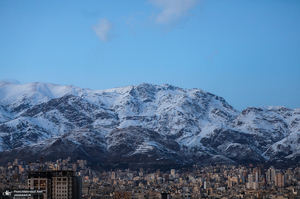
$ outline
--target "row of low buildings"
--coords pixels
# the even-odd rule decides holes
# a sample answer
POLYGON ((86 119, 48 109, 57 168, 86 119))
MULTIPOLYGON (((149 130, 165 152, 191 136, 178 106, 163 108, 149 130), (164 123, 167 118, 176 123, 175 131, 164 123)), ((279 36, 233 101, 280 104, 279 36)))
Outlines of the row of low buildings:
POLYGON ((0 167, 0 190, 8 194, 15 190, 41 190, 37 193, 23 198, 53 198, 57 199, 82 198, 134 198, 138 199, 149 198, 300 198, 300 168, 294 168, 283 170, 276 169, 272 167, 264 169, 262 165, 257 167, 231 166, 226 165, 208 166, 204 167, 196 165, 192 168, 176 170, 172 169, 168 171, 147 169, 142 168, 136 172, 129 169, 122 170, 98 171, 93 170, 88 167, 87 161, 83 160, 78 160, 73 163, 70 158, 58 161, 53 162, 47 162, 43 163, 37 162, 27 164, 17 160, 5 166, 0 167))

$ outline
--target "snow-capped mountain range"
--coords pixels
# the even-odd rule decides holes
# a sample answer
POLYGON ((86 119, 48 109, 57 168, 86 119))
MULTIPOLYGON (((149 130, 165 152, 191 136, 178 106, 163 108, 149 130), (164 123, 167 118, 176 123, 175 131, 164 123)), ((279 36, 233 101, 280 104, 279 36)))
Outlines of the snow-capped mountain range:
POLYGON ((223 98, 199 89, 183 89, 166 84, 162 85, 144 84, 104 90, 93 90, 80 88, 72 86, 64 86, 46 83, 15 84, 9 83, 0 83, 0 164, 18 158, 25 161, 33 161, 42 157, 46 160, 55 160, 61 158, 86 159, 97 165, 108 167, 122 165, 131 167, 181 165, 187 164, 220 163, 283 162, 289 164, 297 163, 300 159, 300 108, 290 109, 281 106, 271 107, 250 107, 240 112, 228 104, 223 98))

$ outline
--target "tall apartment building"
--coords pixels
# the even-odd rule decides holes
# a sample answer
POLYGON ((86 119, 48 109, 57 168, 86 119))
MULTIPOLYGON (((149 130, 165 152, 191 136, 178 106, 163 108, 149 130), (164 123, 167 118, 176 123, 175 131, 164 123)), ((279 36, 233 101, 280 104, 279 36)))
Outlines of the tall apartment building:
POLYGON ((261 169, 259 167, 255 167, 253 170, 253 175, 255 178, 255 182, 259 182, 259 181, 261 174, 261 169))
POLYGON ((276 173, 275 180, 275 186, 280 187, 284 187, 285 183, 285 176, 283 174, 279 173, 277 175, 276 173))
POLYGON ((36 195, 31 198, 44 199, 80 199, 82 194, 81 193, 82 186, 81 185, 81 181, 79 177, 75 176, 73 171, 30 171, 28 174, 28 188, 32 190, 43 190, 43 194, 36 195))
POLYGON ((176 173, 175 169, 171 169, 171 176, 172 178, 176 178, 176 173))
POLYGON ((112 180, 116 179, 116 174, 117 173, 113 172, 111 174, 111 179, 114 179, 112 180))
POLYGON ((32 190, 43 190, 43 194, 35 195, 34 198, 38 198, 45 199, 51 198, 51 176, 49 172, 41 171, 36 171, 34 172, 29 172, 28 175, 28 188, 32 190))
POLYGON ((276 172, 275 168, 272 166, 267 170, 267 180, 270 184, 270 182, 275 182, 275 178, 276 172))

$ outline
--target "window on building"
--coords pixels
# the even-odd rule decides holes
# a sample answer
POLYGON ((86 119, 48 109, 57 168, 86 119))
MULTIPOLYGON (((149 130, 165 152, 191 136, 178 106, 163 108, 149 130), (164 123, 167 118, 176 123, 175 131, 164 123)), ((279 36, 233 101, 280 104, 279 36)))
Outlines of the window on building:
POLYGON ((46 186, 46 180, 40 180, 40 186, 46 186))
POLYGON ((39 184, 38 180, 34 180, 34 186, 38 186, 39 184))

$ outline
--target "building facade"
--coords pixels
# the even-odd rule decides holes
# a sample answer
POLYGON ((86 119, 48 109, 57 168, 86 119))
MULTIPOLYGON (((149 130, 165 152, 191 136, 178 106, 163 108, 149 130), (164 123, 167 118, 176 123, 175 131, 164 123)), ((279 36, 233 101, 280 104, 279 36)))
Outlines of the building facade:
POLYGON ((81 185, 81 181, 79 177, 75 176, 73 171, 30 171, 28 174, 28 188, 32 190, 43 190, 43 194, 36 195, 31 198, 44 199, 77 199, 81 198, 81 191, 82 187, 81 185))

